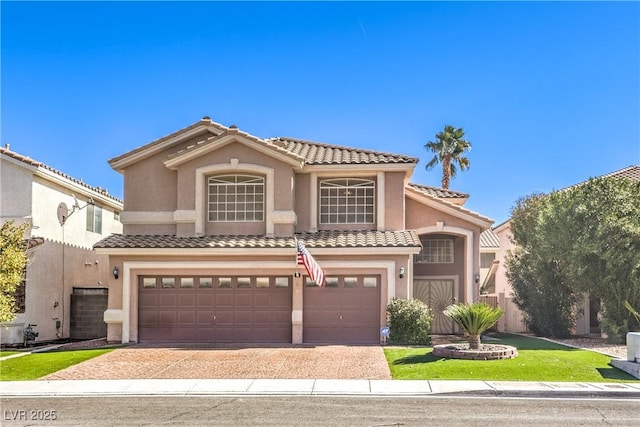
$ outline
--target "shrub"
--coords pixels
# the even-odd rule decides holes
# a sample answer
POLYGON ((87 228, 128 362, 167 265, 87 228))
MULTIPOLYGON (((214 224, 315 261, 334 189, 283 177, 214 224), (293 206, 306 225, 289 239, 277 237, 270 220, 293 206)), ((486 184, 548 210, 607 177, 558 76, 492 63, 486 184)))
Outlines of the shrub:
POLYGON ((502 317, 504 313, 502 309, 498 307, 494 308, 484 303, 462 303, 464 304, 450 305, 445 309, 444 314, 452 319, 466 332, 469 337, 469 345, 470 349, 478 349, 480 345, 480 335, 490 328, 502 317))
POLYGON ((397 345, 430 345, 430 333, 432 318, 431 312, 429 308, 424 302, 414 299, 410 300, 394 298, 388 305, 387 309, 389 317, 389 326, 390 330, 389 343, 397 345))

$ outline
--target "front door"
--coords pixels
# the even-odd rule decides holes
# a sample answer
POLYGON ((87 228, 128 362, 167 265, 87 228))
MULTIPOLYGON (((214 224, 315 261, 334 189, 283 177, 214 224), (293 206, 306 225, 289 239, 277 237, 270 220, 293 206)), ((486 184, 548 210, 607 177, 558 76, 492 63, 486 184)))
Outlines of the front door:
POLYGON ((433 334, 453 334, 455 331, 455 322, 442 313, 447 306, 455 303, 455 281, 452 279, 414 279, 414 291, 413 295, 415 299, 419 299, 427 304, 431 310, 433 318, 431 332, 433 334))

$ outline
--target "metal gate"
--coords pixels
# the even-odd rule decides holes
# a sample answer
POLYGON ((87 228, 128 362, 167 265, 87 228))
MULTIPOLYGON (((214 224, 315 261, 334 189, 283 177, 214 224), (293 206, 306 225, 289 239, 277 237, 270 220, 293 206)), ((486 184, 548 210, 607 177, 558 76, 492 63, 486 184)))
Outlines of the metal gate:
POLYGON ((455 323, 442 312, 448 306, 456 302, 455 295, 455 282, 451 279, 414 279, 414 298, 425 302, 431 310, 433 316, 431 334, 451 334, 455 333, 455 323))

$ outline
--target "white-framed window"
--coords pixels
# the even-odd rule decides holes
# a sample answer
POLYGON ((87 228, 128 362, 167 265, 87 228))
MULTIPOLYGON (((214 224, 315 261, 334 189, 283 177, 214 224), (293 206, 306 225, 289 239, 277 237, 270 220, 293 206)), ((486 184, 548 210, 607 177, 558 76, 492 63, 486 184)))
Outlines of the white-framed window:
POLYGON ((96 205, 88 204, 86 208, 87 215, 86 220, 86 230, 100 234, 102 233, 102 208, 96 205))
POLYGON ((320 181, 320 224, 374 224, 375 216, 375 180, 366 179, 346 178, 348 179, 324 179, 320 181))
POLYGON ((221 175, 208 177, 208 222, 255 222, 264 220, 264 177, 260 176, 246 175, 221 175))
POLYGON ((414 263, 420 263, 434 264, 439 263, 454 263, 454 243, 453 239, 447 239, 421 239, 423 247, 422 252, 419 254, 414 255, 414 263))

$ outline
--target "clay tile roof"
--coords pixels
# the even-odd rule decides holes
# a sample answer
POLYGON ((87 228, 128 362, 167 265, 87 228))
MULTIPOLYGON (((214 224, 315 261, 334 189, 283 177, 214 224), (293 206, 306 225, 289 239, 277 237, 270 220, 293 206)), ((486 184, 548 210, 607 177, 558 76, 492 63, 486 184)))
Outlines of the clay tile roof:
POLYGON ((447 189, 445 189, 429 186, 411 183, 407 185, 418 191, 435 197, 442 198, 467 198, 468 194, 447 189))
POLYGON ((372 231, 323 231, 315 233, 303 233, 297 236, 307 247, 314 248, 337 248, 360 247, 421 247, 420 239, 416 233, 412 230, 400 231, 372 231))
POLYGON ((316 165, 339 164, 409 164, 418 162, 418 158, 401 155, 368 150, 356 148, 338 146, 285 137, 280 137, 266 140, 276 145, 281 146, 289 152, 304 158, 307 164, 316 165))
POLYGON ((640 181, 640 166, 635 165, 607 174, 606 174, 601 177, 612 178, 629 179, 633 180, 640 181))
POLYGON ((500 243, 498 235, 494 233, 491 229, 487 229, 481 233, 480 238, 480 248, 500 248, 500 243))
MULTIPOLYGON (((94 244, 94 248, 111 249, 148 249, 183 248, 187 249, 206 248, 295 248, 295 237, 238 236, 222 236, 180 237, 169 235, 128 235, 114 234, 94 244)), ((309 248, 346 248, 369 247, 420 247, 421 243, 415 231, 386 231, 323 231, 315 233, 304 233, 297 236, 309 248)))
POLYGON ((26 164, 34 167, 45 169, 51 172, 90 190, 100 194, 122 205, 123 201, 108 193, 108 190, 100 187, 95 187, 87 184, 82 181, 72 177, 41 162, 35 160, 31 158, 9 150, 8 148, 0 147, 0 153, 26 164))

